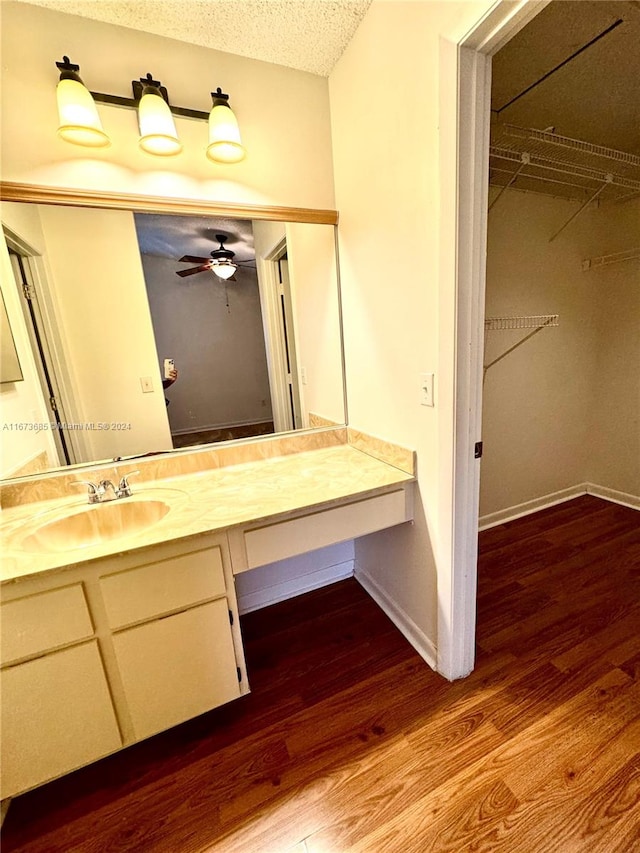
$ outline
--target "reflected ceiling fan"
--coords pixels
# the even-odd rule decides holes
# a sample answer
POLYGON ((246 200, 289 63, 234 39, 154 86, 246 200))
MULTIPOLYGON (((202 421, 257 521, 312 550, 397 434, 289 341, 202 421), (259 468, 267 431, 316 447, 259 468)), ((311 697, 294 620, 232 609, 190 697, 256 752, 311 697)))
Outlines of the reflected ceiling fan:
POLYGON ((235 275, 238 265, 255 264, 254 260, 242 261, 234 261, 235 253, 223 246, 228 239, 228 235, 216 234, 215 238, 219 241, 219 247, 210 253, 210 258, 206 258, 188 255, 181 257, 178 261, 197 263, 199 266, 184 270, 177 271, 176 274, 181 277, 185 277, 206 271, 211 271, 218 277, 224 280, 236 281, 235 275))

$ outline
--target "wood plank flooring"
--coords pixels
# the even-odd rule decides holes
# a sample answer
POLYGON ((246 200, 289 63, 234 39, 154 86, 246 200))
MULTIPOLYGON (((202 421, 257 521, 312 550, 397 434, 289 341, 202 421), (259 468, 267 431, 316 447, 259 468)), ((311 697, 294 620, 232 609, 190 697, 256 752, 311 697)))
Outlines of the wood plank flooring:
POLYGON ((590 497, 582 497, 480 534, 477 667, 469 678, 450 684, 429 669, 353 579, 243 617, 243 629, 253 694, 13 801, 3 828, 2 853, 105 853, 133 851, 144 853, 407 853, 482 851, 497 853, 636 853, 640 850, 640 513, 590 497))

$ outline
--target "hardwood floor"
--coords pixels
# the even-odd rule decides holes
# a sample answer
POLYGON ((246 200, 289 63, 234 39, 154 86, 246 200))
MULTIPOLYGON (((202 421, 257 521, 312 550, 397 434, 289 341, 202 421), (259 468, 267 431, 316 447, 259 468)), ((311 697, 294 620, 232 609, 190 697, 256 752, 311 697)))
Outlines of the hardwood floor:
POLYGON ((3 828, 3 853, 139 851, 143 853, 269 853, 408 853, 481 851, 517 853, 632 853, 640 850, 640 516, 636 511, 586 496, 480 534, 477 667, 469 678, 450 684, 429 669, 353 579, 243 617, 243 629, 253 694, 13 801, 3 828))

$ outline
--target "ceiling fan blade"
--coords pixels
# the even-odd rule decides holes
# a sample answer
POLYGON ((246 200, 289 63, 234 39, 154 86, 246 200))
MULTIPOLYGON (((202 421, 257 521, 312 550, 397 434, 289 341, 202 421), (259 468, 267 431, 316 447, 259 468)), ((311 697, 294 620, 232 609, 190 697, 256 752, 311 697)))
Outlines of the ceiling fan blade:
POLYGON ((185 270, 176 271, 176 275, 183 277, 192 275, 209 269, 209 265, 206 264, 201 266, 192 268, 185 270))
POLYGON ((205 263, 210 261, 212 259, 208 258, 188 255, 185 255, 179 259, 179 263, 180 262, 205 263))

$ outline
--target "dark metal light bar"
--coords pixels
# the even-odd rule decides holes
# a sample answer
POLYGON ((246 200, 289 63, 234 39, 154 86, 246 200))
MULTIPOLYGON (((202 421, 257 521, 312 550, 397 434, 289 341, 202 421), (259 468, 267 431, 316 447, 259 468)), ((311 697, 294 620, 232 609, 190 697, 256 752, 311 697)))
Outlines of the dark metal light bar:
MULTIPOLYGON (((90 92, 96 102, 103 103, 135 110, 139 107, 139 102, 142 89, 142 85, 137 81, 133 81, 132 84, 134 94, 134 98, 130 98, 102 93, 94 92, 90 92), (137 89, 140 93, 136 99, 137 89)), ((187 108, 178 107, 169 104, 164 86, 160 90, 173 115, 205 121, 209 120, 209 112, 200 111, 187 108)))

